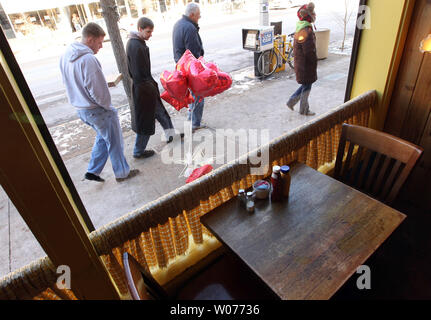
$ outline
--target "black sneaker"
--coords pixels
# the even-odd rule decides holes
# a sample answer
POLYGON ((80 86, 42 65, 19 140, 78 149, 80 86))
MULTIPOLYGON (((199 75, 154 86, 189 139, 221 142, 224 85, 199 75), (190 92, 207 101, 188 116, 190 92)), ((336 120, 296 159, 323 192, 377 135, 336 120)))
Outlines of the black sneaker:
POLYGON ((129 175, 127 177, 123 178, 116 178, 117 183, 118 182, 121 182, 128 179, 133 177, 139 174, 140 171, 137 169, 132 169, 131 171, 130 169, 129 175))
MULTIPOLYGON (((169 137, 166 143, 168 144, 172 142, 174 137, 173 136, 169 136, 169 137)), ((183 139, 184 137, 184 133, 180 133, 180 138, 183 139)))
POLYGON ((85 179, 93 181, 102 182, 106 181, 105 180, 99 176, 96 175, 88 172, 85 175, 85 179))
POLYGON ((152 156, 156 153, 155 152, 154 150, 146 150, 141 154, 137 155, 133 155, 134 158, 138 159, 143 158, 147 158, 152 156))

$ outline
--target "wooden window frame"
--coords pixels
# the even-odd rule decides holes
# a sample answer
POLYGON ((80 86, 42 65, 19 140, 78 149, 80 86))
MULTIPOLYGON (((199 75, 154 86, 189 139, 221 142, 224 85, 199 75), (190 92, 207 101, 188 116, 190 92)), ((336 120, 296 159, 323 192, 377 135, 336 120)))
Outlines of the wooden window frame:
POLYGON ((94 247, 89 237, 90 229, 87 225, 81 210, 84 208, 56 148, 21 72, 14 58, 2 29, 0 35, 1 52, 0 57, 0 137, 2 148, 2 155, 0 159, 0 183, 37 240, 55 266, 65 265, 69 267, 71 272, 71 288, 78 299, 120 299, 119 291, 94 247))

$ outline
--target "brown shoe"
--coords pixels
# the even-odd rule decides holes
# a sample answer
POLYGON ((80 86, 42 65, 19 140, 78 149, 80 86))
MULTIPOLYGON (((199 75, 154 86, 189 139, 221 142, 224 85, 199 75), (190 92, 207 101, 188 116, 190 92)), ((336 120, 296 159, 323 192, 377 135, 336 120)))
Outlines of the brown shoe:
POLYGON ((192 129, 192 133, 194 133, 198 130, 208 128, 204 125, 199 125, 201 126, 193 127, 192 129))
POLYGON ((312 116, 316 115, 316 113, 311 111, 308 111, 304 114, 307 116, 312 116))
POLYGON ((125 180, 133 177, 139 174, 140 171, 137 169, 132 169, 131 171, 130 169, 129 175, 127 177, 123 178, 116 178, 117 183, 118 182, 121 182, 125 180))

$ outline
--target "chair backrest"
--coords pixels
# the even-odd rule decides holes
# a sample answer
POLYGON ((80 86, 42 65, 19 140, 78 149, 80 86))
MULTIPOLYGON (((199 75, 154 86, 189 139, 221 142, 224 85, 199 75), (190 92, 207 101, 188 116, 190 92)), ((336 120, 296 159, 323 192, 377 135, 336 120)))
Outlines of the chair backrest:
POLYGON ((378 199, 388 204, 393 202, 422 153, 423 149, 411 143, 386 133, 372 129, 355 125, 343 124, 342 129, 334 174, 334 178, 365 192, 378 199), (343 160, 345 153, 346 144, 348 144, 348 152, 343 167, 343 160))
POLYGON ((148 271, 139 264, 134 257, 129 254, 126 251, 123 255, 123 264, 128 287, 129 291, 133 300, 164 300, 168 298, 166 291, 161 287, 148 271))

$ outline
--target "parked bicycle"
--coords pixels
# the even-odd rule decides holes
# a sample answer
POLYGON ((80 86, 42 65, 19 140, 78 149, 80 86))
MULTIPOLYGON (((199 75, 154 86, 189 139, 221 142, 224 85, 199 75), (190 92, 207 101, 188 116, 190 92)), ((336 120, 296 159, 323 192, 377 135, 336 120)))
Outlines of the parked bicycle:
POLYGON ((273 74, 276 70, 286 63, 290 66, 290 68, 294 69, 294 58, 293 47, 294 33, 288 35, 288 39, 281 48, 285 48, 285 51, 281 50, 280 49, 278 44, 284 39, 279 35, 274 38, 275 44, 273 48, 265 51, 261 53, 258 59, 257 66, 258 72, 264 76, 269 76, 273 74))

